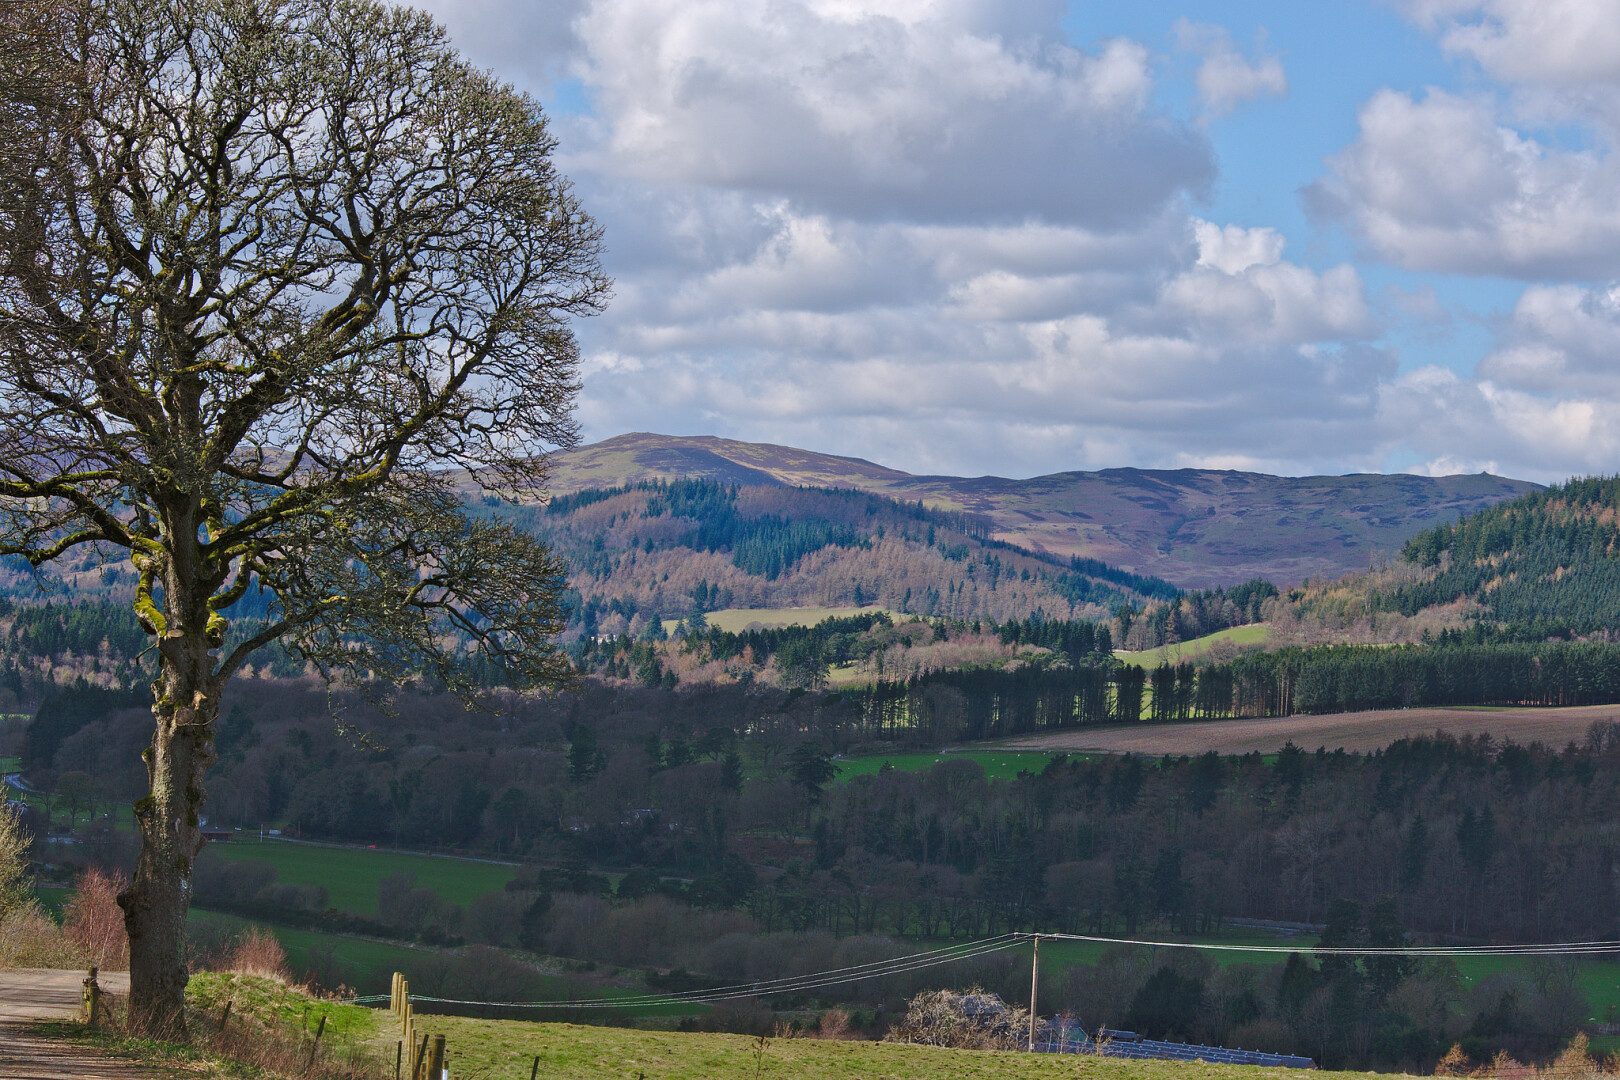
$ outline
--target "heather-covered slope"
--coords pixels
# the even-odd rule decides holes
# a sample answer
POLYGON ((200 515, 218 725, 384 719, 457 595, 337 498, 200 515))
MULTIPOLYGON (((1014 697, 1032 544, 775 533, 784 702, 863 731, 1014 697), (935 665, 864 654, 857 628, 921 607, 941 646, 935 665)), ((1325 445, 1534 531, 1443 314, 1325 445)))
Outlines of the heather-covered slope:
POLYGON ((658 479, 705 478, 730 483, 851 488, 984 516, 994 525, 994 538, 1061 557, 1092 558, 1189 588, 1234 584, 1259 576, 1285 584, 1316 576, 1337 576, 1366 567, 1373 555, 1393 555, 1412 534, 1536 489, 1536 485, 1486 474, 1442 477, 1366 474, 1337 477, 1281 477, 1231 471, 1114 469, 1097 472, 1068 472, 1027 479, 915 476, 860 459, 710 437, 676 437, 635 432, 558 455, 552 489, 558 493, 658 479))

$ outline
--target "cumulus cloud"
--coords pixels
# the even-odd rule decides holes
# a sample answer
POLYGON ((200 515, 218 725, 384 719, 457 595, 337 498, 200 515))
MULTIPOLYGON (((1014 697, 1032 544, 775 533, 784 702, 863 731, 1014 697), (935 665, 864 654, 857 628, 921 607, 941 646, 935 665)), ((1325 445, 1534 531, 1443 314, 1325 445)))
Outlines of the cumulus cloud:
POLYGON ((1406 0, 1404 6, 1415 20, 1438 35, 1447 51, 1475 59, 1491 76, 1508 82, 1559 85, 1585 85, 1594 82, 1620 83, 1620 3, 1615 0, 1406 0))
POLYGON ((1340 218, 1378 255, 1407 268, 1535 278, 1587 278, 1620 273, 1620 204, 1613 196, 1620 184, 1620 162, 1612 153, 1556 151, 1499 123, 1491 102, 1432 90, 1420 98, 1382 89, 1360 109, 1358 139, 1332 161, 1330 175, 1307 191, 1308 201, 1318 213, 1340 218))
POLYGON ((913 469, 1030 471, 1133 462, 1168 465, 1234 454, 1277 467, 1300 456, 1325 460, 1375 421, 1379 386, 1395 374, 1395 358, 1365 342, 1377 329, 1359 274, 1346 265, 1319 272, 1286 261, 1276 232, 1193 222, 1170 212, 1129 235, 1036 223, 1008 226, 842 221, 778 204, 758 209, 775 229, 757 248, 688 281, 672 295, 640 292, 593 351, 587 377, 588 421, 600 431, 669 427, 669 416, 739 437, 801 442, 884 458, 913 469), (1344 440, 1323 439, 1322 425, 1344 430, 1344 440))
POLYGON ((1620 452, 1620 416, 1614 397, 1591 392, 1556 395, 1530 393, 1483 378, 1471 378, 1443 368, 1428 366, 1400 375, 1382 394, 1379 422, 1383 441, 1430 455, 1417 471, 1436 473, 1487 469, 1530 479, 1551 480, 1568 476, 1572 472, 1612 472, 1616 454, 1620 452))
POLYGON ((1264 53, 1265 35, 1262 31, 1252 60, 1244 56, 1233 46, 1229 32, 1223 27, 1192 22, 1184 18, 1176 23, 1174 30, 1179 47, 1203 57, 1194 79, 1204 106, 1212 115, 1223 115, 1231 112, 1239 105, 1262 96, 1285 97, 1289 88, 1281 58, 1264 53))
MULTIPOLYGON (((1061 33, 1062 0, 1007 5, 986 0, 557 0, 428 0, 474 60, 544 95, 566 77, 585 93, 557 118, 563 166, 605 229, 617 296, 607 314, 582 326, 585 388, 580 417, 592 439, 634 429, 720 434, 864 455, 914 470, 1015 474, 1117 465, 1245 467, 1285 472, 1367 470, 1418 457, 1431 472, 1493 468, 1544 479, 1620 450, 1620 392, 1606 372, 1620 323, 1604 290, 1541 283, 1528 289, 1477 373, 1403 366, 1384 342, 1391 324, 1443 324, 1449 316, 1431 288, 1368 294, 1354 266, 1305 265, 1275 229, 1193 218, 1188 209, 1215 177, 1214 155, 1201 127, 1156 106, 1151 55, 1138 43, 1117 39, 1075 48, 1061 33)), ((1610 276, 1619 230, 1601 196, 1615 188, 1605 154, 1559 152, 1515 132, 1493 100, 1380 94, 1363 109, 1361 133, 1311 195, 1375 252, 1406 266, 1493 273, 1610 276)), ((1197 80, 1206 118, 1288 87, 1283 65, 1263 44, 1239 51, 1222 28, 1180 24, 1178 40, 1201 57, 1197 80)), ((1522 34, 1507 3, 1432 1, 1419 17, 1455 51, 1496 72, 1489 34, 1522 34)))
POLYGON ((1057 40, 1055 19, 1042 36, 1024 11, 1006 30, 996 24, 1000 6, 959 3, 888 4, 799 0, 739 5, 731 0, 597 0, 574 23, 580 42, 579 74, 593 94, 597 139, 581 156, 590 167, 656 184, 684 183, 786 198, 806 207, 849 216, 939 220, 1036 219, 1113 226, 1149 218, 1182 192, 1204 190, 1214 174, 1213 158, 1201 134, 1151 108, 1149 55, 1140 44, 1118 38, 1088 52, 1057 40))
POLYGON ((1479 376, 1505 388, 1542 395, 1589 395, 1597 391, 1620 399, 1620 365, 1620 285, 1586 288, 1573 285, 1535 285, 1523 291, 1516 305, 1502 343, 1481 361, 1479 376))

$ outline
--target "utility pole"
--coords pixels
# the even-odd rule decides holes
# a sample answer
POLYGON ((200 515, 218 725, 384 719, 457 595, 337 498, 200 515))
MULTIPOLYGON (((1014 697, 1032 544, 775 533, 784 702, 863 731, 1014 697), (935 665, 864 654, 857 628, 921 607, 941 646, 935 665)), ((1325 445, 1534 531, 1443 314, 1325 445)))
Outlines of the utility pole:
POLYGON ((1032 969, 1030 1005, 1030 1018, 1028 1042, 1028 1050, 1033 1053, 1037 1020, 1037 999, 1039 956, 1039 934, 1033 936, 1032 969))

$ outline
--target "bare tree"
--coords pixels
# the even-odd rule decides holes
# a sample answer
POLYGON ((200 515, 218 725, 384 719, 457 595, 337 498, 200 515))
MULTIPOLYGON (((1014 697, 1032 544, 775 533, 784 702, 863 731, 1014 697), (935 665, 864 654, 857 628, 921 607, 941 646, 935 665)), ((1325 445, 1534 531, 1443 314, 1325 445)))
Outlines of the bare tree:
POLYGON ((569 670, 555 646, 563 568, 533 537, 461 513, 460 490, 516 497, 543 484, 546 450, 574 442, 577 350, 569 319, 599 311, 609 288, 599 266, 600 234, 550 160, 555 145, 537 103, 463 62, 427 15, 367 0, 0 0, 0 450, 0 551, 34 563, 128 556, 139 578, 134 608, 157 653, 148 793, 134 805, 143 847, 130 885, 120 896, 131 942, 131 1016, 146 1031, 183 1029, 182 929, 221 692, 255 650, 276 642, 325 674, 385 685, 426 675, 470 695, 475 669, 499 668, 516 687, 554 686, 569 670), (268 619, 233 622, 232 606, 251 592, 268 595, 268 619))

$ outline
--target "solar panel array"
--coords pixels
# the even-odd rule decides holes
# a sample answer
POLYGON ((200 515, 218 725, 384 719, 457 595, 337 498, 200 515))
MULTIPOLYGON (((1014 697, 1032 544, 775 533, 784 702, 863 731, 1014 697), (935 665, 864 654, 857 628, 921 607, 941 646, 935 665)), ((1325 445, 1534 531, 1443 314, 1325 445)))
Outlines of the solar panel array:
POLYGON ((1200 1061, 1212 1063, 1310 1069, 1315 1067, 1314 1061, 1307 1057, 1141 1038, 1132 1032, 1114 1032, 1105 1030, 1106 1041, 1100 1044, 1092 1041, 1082 1033, 1046 1042, 1037 1042, 1034 1047, 1037 1052, 1056 1053, 1093 1053, 1120 1058, 1200 1061))

